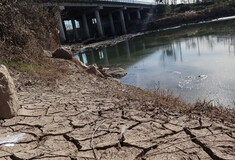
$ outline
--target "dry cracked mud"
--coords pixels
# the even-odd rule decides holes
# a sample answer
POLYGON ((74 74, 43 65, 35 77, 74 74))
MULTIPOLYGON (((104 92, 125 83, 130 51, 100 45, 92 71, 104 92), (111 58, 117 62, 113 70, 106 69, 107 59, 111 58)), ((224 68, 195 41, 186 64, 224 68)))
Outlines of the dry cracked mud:
POLYGON ((226 159, 235 160, 235 135, 234 124, 227 124, 204 117, 191 117, 175 112, 170 113, 164 112, 159 108, 149 111, 143 109, 143 103, 137 99, 129 97, 130 93, 137 94, 144 94, 141 90, 134 87, 121 84, 115 80, 111 79, 104 79, 82 72, 72 62, 63 60, 55 60, 62 66, 69 68, 65 78, 57 80, 55 85, 44 85, 37 83, 19 87, 16 75, 14 78, 19 89, 17 94, 21 105, 18 116, 13 118, 0 121, 0 140, 5 137, 25 133, 24 137, 16 143, 12 145, 0 144, 0 160, 44 160, 48 159, 53 160, 91 160, 95 159, 108 160, 132 160, 136 159, 143 160, 167 159, 174 160, 182 159, 195 160, 200 159, 205 160, 215 159, 221 160, 226 159), (125 130, 124 136, 120 137, 121 130, 125 130))

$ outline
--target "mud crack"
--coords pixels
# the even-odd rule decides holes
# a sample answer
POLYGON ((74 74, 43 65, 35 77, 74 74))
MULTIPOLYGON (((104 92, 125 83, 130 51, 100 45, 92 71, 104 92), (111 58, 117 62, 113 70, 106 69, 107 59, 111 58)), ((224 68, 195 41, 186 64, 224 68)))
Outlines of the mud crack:
POLYGON ((155 149, 159 146, 156 144, 150 147, 142 149, 144 150, 139 154, 137 155, 135 159, 137 159, 141 158, 148 152, 152 149, 155 149))
POLYGON ((188 135, 190 136, 192 142, 200 146, 212 159, 217 160, 226 160, 214 154, 212 150, 199 140, 198 140, 194 134, 187 128, 183 128, 184 132, 188 135))
POLYGON ((82 148, 82 147, 79 142, 79 141, 74 138, 69 136, 66 134, 64 134, 63 137, 68 141, 69 141, 75 145, 78 151, 82 148))

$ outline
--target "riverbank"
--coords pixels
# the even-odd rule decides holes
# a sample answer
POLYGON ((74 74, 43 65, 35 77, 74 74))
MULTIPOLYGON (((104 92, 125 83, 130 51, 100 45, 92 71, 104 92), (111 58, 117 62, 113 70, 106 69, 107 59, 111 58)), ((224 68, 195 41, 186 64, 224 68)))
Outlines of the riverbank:
POLYGON ((153 19, 148 23, 148 30, 154 30, 163 28, 167 28, 176 26, 185 25, 183 24, 198 23, 204 21, 208 21, 219 18, 224 17, 234 16, 235 14, 235 2, 230 0, 227 0, 223 1, 208 1, 194 4, 190 4, 168 5, 166 6, 162 5, 158 6, 157 14, 155 14, 153 19))
POLYGON ((191 159, 235 159, 234 154, 235 150, 234 146, 235 140, 234 132, 235 123, 234 110, 221 107, 214 107, 208 103, 204 102, 193 105, 186 104, 174 97, 170 94, 166 94, 159 90, 154 93, 145 91, 132 86, 124 85, 111 78, 101 78, 94 75, 86 73, 85 70, 71 61, 59 59, 47 58, 48 61, 63 71, 62 77, 56 78, 55 83, 48 83, 42 79, 37 79, 30 77, 26 79, 19 76, 15 71, 13 75, 21 107, 16 117, 0 121, 1 126, 0 131, 1 135, 0 140, 0 158, 5 159, 98 159, 112 159, 116 160, 131 159, 191 159), (8 136, 21 135, 23 134, 23 138, 19 139, 16 144, 10 145, 8 141, 3 139, 8 136))
MULTIPOLYGON (((112 159, 116 160, 131 159, 212 159, 235 159, 234 153, 235 133, 235 110, 225 108, 221 106, 216 107, 207 102, 199 102, 195 104, 187 104, 169 94, 165 93, 159 89, 155 92, 148 92, 132 86, 124 85, 112 78, 102 78, 86 72, 86 70, 72 61, 52 58, 50 51, 42 51, 54 46, 50 43, 56 40, 52 34, 50 39, 46 36, 54 29, 51 25, 41 26, 46 20, 43 15, 39 20, 33 17, 38 17, 37 13, 41 11, 36 12, 27 6, 20 9, 30 11, 31 14, 21 15, 25 12, 14 12, 19 6, 14 7, 10 5, 1 10, 2 15, 8 23, 0 24, 4 29, 5 42, 1 44, 1 60, 9 68, 17 89, 17 95, 19 99, 20 109, 17 116, 10 119, 0 120, 0 159, 11 159, 15 160, 36 159, 68 160, 75 159, 112 159), (8 12, 23 16, 20 22, 33 22, 22 26, 27 27, 23 29, 11 24, 8 12), (9 30, 9 26, 17 28, 9 30)), ((19 22, 13 14, 14 22, 19 22)))
POLYGON ((138 32, 140 33, 132 34, 128 34, 116 37, 116 38, 106 40, 98 42, 96 42, 89 44, 84 45, 82 44, 65 45, 63 45, 63 47, 74 52, 76 52, 76 54, 83 53, 87 51, 94 50, 98 50, 100 48, 111 46, 113 46, 117 44, 126 40, 132 39, 132 38, 146 34, 146 32, 138 32))

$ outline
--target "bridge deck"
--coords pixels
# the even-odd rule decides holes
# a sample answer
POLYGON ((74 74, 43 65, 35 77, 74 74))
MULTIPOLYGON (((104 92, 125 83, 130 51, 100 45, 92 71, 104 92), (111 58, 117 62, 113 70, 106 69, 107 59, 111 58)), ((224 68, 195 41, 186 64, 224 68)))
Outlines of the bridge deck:
POLYGON ((141 1, 129 0, 56 0, 58 1, 54 0, 56 1, 49 1, 51 2, 46 1, 44 2, 43 0, 43 6, 57 6, 74 7, 100 7, 98 6, 107 7, 120 7, 137 8, 141 7, 144 8, 150 8, 150 7, 155 4, 153 3, 141 1))

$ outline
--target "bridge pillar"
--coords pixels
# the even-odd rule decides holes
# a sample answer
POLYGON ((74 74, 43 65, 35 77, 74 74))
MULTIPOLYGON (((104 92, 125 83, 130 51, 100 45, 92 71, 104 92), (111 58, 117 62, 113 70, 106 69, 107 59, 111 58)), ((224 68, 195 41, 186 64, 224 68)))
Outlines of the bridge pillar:
POLYGON ((82 14, 83 25, 84 31, 85 29, 85 34, 86 38, 90 38, 90 34, 88 25, 87 21, 87 17, 86 14, 82 14))
POLYGON ((123 34, 126 34, 127 33, 125 21, 124 17, 123 10, 119 10, 119 12, 121 23, 123 34))
POLYGON ((78 34, 76 26, 75 21, 74 19, 70 20, 72 21, 73 32, 75 40, 76 42, 78 39, 78 34))
POLYGON ((62 24, 65 36, 66 37, 66 41, 69 40, 67 31, 66 26, 64 21, 62 19, 62 24))
POLYGON ((127 20, 130 21, 131 21, 131 17, 129 12, 127 12, 127 20))
POLYGON ((137 19, 140 20, 141 19, 141 15, 140 10, 137 10, 137 19))
POLYGON ((102 24, 100 17, 99 10, 95 10, 95 16, 97 21, 97 25, 98 31, 100 37, 104 37, 104 34, 102 24))
POLYGON ((113 19, 112 13, 109 13, 109 20, 112 34, 115 35, 115 31, 113 19))
POLYGON ((63 20, 62 20, 60 12, 58 12, 60 11, 56 12, 56 18, 58 19, 59 23, 59 32, 60 40, 62 43, 66 41, 66 39, 65 30, 63 29, 65 29, 63 25, 63 20))

